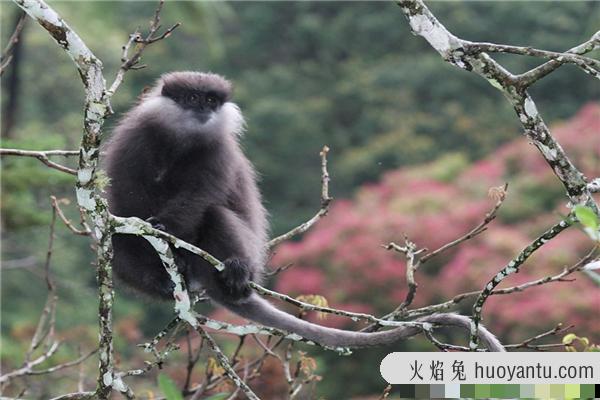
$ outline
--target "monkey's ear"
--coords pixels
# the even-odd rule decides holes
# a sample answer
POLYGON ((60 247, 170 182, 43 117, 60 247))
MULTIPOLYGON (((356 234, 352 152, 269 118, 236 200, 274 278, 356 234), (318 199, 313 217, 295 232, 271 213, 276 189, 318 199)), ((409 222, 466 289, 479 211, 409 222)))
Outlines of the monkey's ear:
POLYGON ((144 86, 144 87, 141 92, 138 96, 137 98, 138 100, 142 100, 147 93, 151 91, 152 88, 149 86, 144 86))

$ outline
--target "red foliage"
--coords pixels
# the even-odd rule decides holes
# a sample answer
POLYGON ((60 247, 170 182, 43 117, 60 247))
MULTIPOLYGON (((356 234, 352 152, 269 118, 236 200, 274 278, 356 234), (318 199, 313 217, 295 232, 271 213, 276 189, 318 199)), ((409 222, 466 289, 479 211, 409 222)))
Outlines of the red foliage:
MULTIPOLYGON (((462 171, 451 183, 420 172, 430 166, 406 168, 386 173, 379 183, 366 185, 360 189, 353 200, 337 200, 328 215, 300 241, 280 244, 272 264, 282 265, 292 262, 296 265, 281 274, 275 288, 290 295, 321 294, 327 298, 331 306, 383 314, 396 307, 406 294, 405 260, 400 256, 380 247, 391 241, 402 242, 404 232, 419 246, 434 249, 462 235, 478 224, 495 202, 487 197, 488 188, 509 182, 509 198, 487 232, 431 260, 416 275, 419 286, 414 306, 423 306, 448 299, 459 293, 480 289, 533 239, 558 219, 557 212, 566 213, 564 191, 537 149, 520 137, 462 171)), ((600 334, 600 290, 582 274, 575 274, 576 282, 561 282, 533 288, 521 293, 493 296, 484 307, 485 322, 508 341, 519 340, 560 323, 577 325, 576 332, 598 339, 600 334)), ((574 163, 588 176, 600 176, 600 134, 600 105, 592 104, 583 108, 573 119, 554 128, 553 133, 574 163)), ((563 267, 575 263, 592 245, 591 241, 575 227, 558 237, 529 259, 518 273, 505 280, 502 287, 512 286, 561 272, 563 267)), ((344 320, 329 318, 321 323, 339 326, 344 320)))

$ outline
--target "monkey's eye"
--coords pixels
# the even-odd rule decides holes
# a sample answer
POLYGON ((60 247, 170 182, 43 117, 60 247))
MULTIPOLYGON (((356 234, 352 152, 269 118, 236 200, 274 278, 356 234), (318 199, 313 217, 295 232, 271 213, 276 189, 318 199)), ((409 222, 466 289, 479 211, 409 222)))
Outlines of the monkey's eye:
POLYGON ((194 93, 191 93, 186 96, 186 102, 190 104, 198 104, 200 100, 200 96, 198 94, 194 93))
POLYGON ((209 106, 213 107, 217 105, 219 101, 218 97, 214 94, 210 94, 210 93, 206 95, 206 102, 209 106))

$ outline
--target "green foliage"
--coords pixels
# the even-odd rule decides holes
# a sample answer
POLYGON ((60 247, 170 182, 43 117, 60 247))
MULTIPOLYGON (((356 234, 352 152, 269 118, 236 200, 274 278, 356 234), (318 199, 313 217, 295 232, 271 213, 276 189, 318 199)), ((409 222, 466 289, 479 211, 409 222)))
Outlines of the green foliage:
POLYGON ((573 333, 569 333, 562 338, 562 343, 565 347, 566 351, 573 352, 581 351, 584 352, 600 352, 600 345, 595 344, 591 343, 587 337, 580 337, 573 333))
POLYGON ((161 373, 158 377, 158 384, 160 389, 167 400, 183 400, 183 396, 182 396, 181 392, 173 380, 165 374, 161 373))
POLYGON ((584 227, 585 232, 595 241, 600 241, 600 226, 598 217, 593 210, 589 207, 581 205, 574 206, 574 211, 576 216, 579 221, 584 227))
POLYGON ((575 214, 580 223, 586 227, 594 230, 598 230, 599 226, 598 217, 590 207, 579 205, 577 205, 574 209, 575 214))

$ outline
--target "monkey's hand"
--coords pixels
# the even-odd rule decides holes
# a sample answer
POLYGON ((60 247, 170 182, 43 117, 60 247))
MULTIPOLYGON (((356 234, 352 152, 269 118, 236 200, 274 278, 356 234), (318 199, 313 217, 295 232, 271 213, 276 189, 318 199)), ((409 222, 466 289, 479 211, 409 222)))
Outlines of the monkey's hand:
POLYGON ((251 289, 248 282, 251 280, 251 273, 247 263, 242 260, 236 258, 232 258, 224 261, 225 269, 217 274, 218 282, 225 294, 234 301, 243 299, 251 295, 251 289))
POLYGON ((151 224, 154 229, 156 229, 167 232, 166 231, 166 228, 156 217, 152 216, 148 218, 145 221, 151 224))

